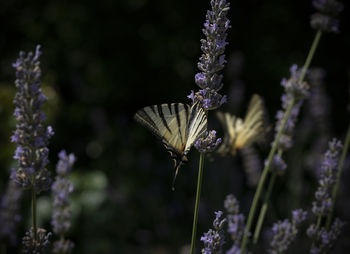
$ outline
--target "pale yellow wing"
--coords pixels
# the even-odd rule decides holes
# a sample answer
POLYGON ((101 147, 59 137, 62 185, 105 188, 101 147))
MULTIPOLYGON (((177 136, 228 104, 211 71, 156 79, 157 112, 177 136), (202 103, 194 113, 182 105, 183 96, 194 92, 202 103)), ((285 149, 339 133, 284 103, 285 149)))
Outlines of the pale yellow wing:
POLYGON ((149 106, 142 109, 137 112, 135 116, 136 120, 149 129, 156 135, 161 138, 163 142, 167 149, 171 152, 175 152, 178 154, 183 154, 187 142, 188 130, 188 125, 190 110, 191 110, 190 106, 185 104, 179 103, 174 103, 170 104, 166 104, 149 106))
POLYGON ((243 127, 243 123, 242 119, 228 113, 224 113, 219 111, 218 113, 217 111, 217 116, 223 127, 225 132, 224 137, 224 139, 222 143, 217 150, 218 153, 222 155, 226 155, 231 152, 233 155, 235 152, 232 148, 239 133, 242 129, 243 127))
POLYGON ((237 130, 237 137, 234 145, 234 149, 239 149, 243 147, 251 144, 261 138, 264 133, 264 128, 265 114, 263 102, 260 96, 254 94, 250 101, 246 115, 244 119, 242 128, 239 130, 237 130))
POLYGON ((188 133, 186 145, 184 150, 184 154, 187 154, 194 142, 207 132, 207 116, 205 111, 201 108, 194 104, 191 108, 188 121, 188 133))

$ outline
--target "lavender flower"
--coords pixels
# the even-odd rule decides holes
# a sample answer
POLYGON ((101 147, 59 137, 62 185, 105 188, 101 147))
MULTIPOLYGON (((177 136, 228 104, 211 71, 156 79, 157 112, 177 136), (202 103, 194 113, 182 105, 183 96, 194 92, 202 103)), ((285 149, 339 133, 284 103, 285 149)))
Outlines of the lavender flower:
POLYGON ((202 153, 205 152, 211 152, 215 150, 222 141, 221 138, 216 138, 216 132, 217 131, 213 130, 206 133, 206 137, 202 138, 200 138, 196 141, 194 145, 197 150, 202 153))
POLYGON ((289 149, 292 145, 292 133, 304 98, 308 96, 309 92, 308 91, 309 87, 306 82, 300 82, 299 80, 300 72, 297 67, 297 65, 293 65, 290 69, 291 75, 290 79, 282 79, 281 84, 284 88, 285 92, 281 97, 282 105, 283 110, 279 110, 276 115, 277 123, 275 128, 276 136, 279 131, 281 126, 282 120, 284 116, 286 111, 292 100, 296 101, 295 102, 288 119, 279 141, 278 148, 281 150, 285 150, 289 149))
POLYGON ((65 254, 70 253, 74 245, 71 241, 62 238, 68 231, 71 225, 70 218, 71 213, 69 207, 69 202, 68 195, 73 191, 74 187, 71 181, 67 177, 70 173, 76 159, 73 154, 66 155, 66 151, 63 150, 58 154, 59 158, 56 168, 57 175, 55 181, 52 186, 52 190, 54 197, 53 214, 51 223, 55 234, 61 237, 61 240, 54 242, 53 253, 61 254, 65 254))
POLYGON ((302 222, 306 220, 307 216, 307 212, 301 209, 297 209, 292 211, 292 223, 296 225, 298 225, 302 223, 302 222))
POLYGON ((260 170, 262 162, 261 161, 258 154, 257 153, 253 146, 248 146, 241 149, 241 153, 245 172, 246 174, 247 180, 247 184, 249 187, 253 187, 257 185, 260 178, 261 173, 260 170))
POLYGON ((226 96, 223 96, 217 93, 223 86, 222 81, 223 76, 217 73, 222 70, 226 62, 224 53, 225 47, 228 43, 226 40, 227 35, 226 30, 230 27, 229 20, 225 17, 229 9, 229 4, 224 0, 211 0, 211 4, 212 10, 207 11, 203 32, 206 38, 201 40, 202 45, 201 48, 203 53, 199 60, 198 67, 201 72, 197 73, 195 76, 195 83, 202 89, 195 93, 192 91, 188 98, 192 99, 193 103, 197 103, 206 110, 212 110, 217 108, 226 102, 226 96))
POLYGON ((345 223, 343 222, 338 218, 336 218, 332 225, 330 230, 328 231, 323 227, 319 229, 317 227, 315 224, 310 225, 310 226, 307 230, 307 234, 314 242, 313 246, 310 250, 310 254, 317 254, 326 253, 333 247, 341 232, 343 227, 344 227, 345 223))
POLYGON ((336 18, 343 9, 343 4, 335 0, 313 0, 313 5, 318 11, 318 12, 312 15, 311 18, 311 27, 315 29, 320 30, 327 32, 335 32, 335 33, 339 32, 339 22, 336 18))
MULTIPOLYGON (((286 170, 287 166, 285 162, 280 156, 276 155, 275 154, 271 162, 270 169, 277 172, 277 174, 283 174, 286 170)), ((265 161, 265 165, 267 162, 268 161, 265 161)))
POLYGON ((309 116, 312 120, 310 121, 316 122, 316 126, 320 129, 321 135, 324 136, 329 132, 329 126, 330 104, 330 100, 325 90, 324 80, 326 73, 322 68, 315 68, 310 70, 310 72, 308 75, 310 83, 311 90, 310 91, 310 97, 308 101, 308 108, 307 106, 309 116))
POLYGON ((11 180, 9 181, 6 192, 0 200, 0 239, 7 239, 10 245, 15 245, 17 242, 17 238, 15 230, 18 223, 21 219, 20 210, 20 203, 22 192, 18 185, 11 180))
POLYGON ((240 246, 242 238, 244 233, 245 227, 245 216, 241 213, 240 212, 239 203, 237 199, 235 198, 233 194, 231 194, 226 196, 224 203, 225 208, 228 213, 227 218, 228 225, 227 227, 227 231, 230 235, 233 242, 231 249, 227 252, 225 253, 228 254, 236 254, 240 253, 240 246))
POLYGON ((14 100, 15 107, 14 115, 18 122, 11 141, 18 144, 14 157, 18 162, 18 167, 12 170, 11 178, 18 184, 25 189, 34 188, 38 193, 49 188, 51 181, 46 165, 48 164, 48 157, 49 149, 47 149, 49 138, 54 134, 51 127, 44 127, 43 122, 46 118, 44 113, 41 108, 47 98, 42 92, 40 85, 41 72, 40 67, 39 56, 41 55, 40 46, 37 46, 35 54, 30 51, 27 55, 23 52, 20 52, 19 57, 13 66, 16 70, 16 83, 17 93, 14 100))
POLYGON ((226 221, 226 219, 220 219, 223 214, 223 212, 219 211, 215 213, 216 217, 213 223, 214 231, 213 229, 209 229, 209 231, 202 236, 200 240, 204 242, 204 248, 202 249, 202 253, 205 254, 216 254, 221 253, 223 244, 225 243, 224 235, 223 226, 226 221))
POLYGON ((305 220, 306 218, 307 213, 304 211, 300 209, 292 211, 292 215, 293 217, 291 222, 289 219, 282 220, 284 221, 279 221, 273 225, 272 229, 273 235, 273 237, 270 243, 270 248, 269 253, 274 254, 278 254, 283 253, 288 249, 290 245, 295 239, 298 232, 297 226, 305 220))
POLYGON ((330 210, 332 206, 331 191, 335 182, 336 178, 336 174, 338 163, 338 159, 342 149, 342 145, 340 141, 333 139, 329 144, 329 150, 327 150, 324 156, 324 159, 321 166, 321 175, 319 179, 319 186, 315 194, 315 200, 313 203, 312 212, 317 216, 323 216, 327 214, 330 210))
POLYGON ((60 239, 60 240, 54 242, 53 244, 53 248, 52 252, 55 254, 64 254, 71 253, 73 248, 74 248, 74 243, 69 240, 60 239))
POLYGON ((33 228, 31 228, 25 235, 23 238, 22 242, 23 244, 23 248, 22 252, 28 254, 42 254, 46 252, 50 244, 49 239, 51 237, 51 233, 46 231, 45 229, 39 228, 37 230, 37 238, 35 241, 34 236, 33 228))

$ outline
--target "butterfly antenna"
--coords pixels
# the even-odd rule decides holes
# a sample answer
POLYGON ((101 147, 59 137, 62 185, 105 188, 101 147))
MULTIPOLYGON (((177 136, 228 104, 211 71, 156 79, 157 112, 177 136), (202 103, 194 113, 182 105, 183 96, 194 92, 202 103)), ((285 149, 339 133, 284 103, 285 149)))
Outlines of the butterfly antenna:
POLYGON ((174 188, 176 178, 178 173, 178 171, 182 163, 183 162, 179 161, 175 163, 175 173, 172 184, 172 191, 175 191, 175 186, 174 188))

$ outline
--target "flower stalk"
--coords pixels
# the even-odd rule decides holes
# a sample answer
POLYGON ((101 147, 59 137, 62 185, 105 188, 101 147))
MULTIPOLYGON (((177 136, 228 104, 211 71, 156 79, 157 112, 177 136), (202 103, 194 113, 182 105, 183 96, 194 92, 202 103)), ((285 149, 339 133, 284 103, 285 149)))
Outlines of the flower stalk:
MULTIPOLYGON (((282 119, 280 127, 268 156, 268 158, 259 181, 257 189, 253 199, 252 205, 249 212, 247 223, 241 246, 241 253, 244 253, 248 239, 248 235, 250 231, 255 214, 258 202, 262 193, 263 187, 267 178, 268 172, 269 172, 272 160, 278 148, 279 141, 282 134, 285 128, 290 115, 293 108, 296 102, 294 96, 290 101, 288 106, 282 119)), ((309 52, 301 73, 299 77, 298 83, 302 83, 305 77, 307 71, 310 65, 319 42, 322 34, 322 30, 318 30, 316 34, 309 52)), ((260 220, 262 225, 266 213, 268 204, 269 196, 264 200, 266 200, 263 205, 267 207, 263 210, 261 210, 262 217, 260 220)), ((260 231, 259 228, 254 237, 256 239, 254 242, 258 242, 260 231)))
POLYGON ((326 229, 329 229, 330 225, 332 221, 334 206, 335 206, 335 202, 339 187, 340 180, 345 159, 349 148, 350 140, 350 124, 347 131, 346 139, 345 137, 344 147, 339 161, 337 173, 336 178, 336 182, 333 188, 332 193, 332 204, 331 209, 327 217, 326 225, 326 229))
POLYGON ((194 213, 192 231, 191 248, 191 252, 189 253, 193 254, 195 250, 195 244, 197 227, 197 223, 199 207, 200 197, 202 181, 203 169, 204 165, 204 161, 205 153, 200 153, 200 159, 198 173, 197 185, 196 194, 195 206, 194 213))

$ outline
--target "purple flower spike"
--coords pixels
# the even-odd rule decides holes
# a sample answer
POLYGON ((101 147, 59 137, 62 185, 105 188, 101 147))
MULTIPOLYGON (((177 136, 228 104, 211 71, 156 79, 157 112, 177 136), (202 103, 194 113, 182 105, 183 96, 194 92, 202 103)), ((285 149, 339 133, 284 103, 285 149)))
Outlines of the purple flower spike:
POLYGON ((313 15, 312 14, 310 24, 311 22, 311 27, 317 30, 321 30, 327 32, 331 32, 338 33, 339 31, 339 22, 337 18, 336 18, 343 9, 343 4, 336 0, 313 0, 313 6, 319 11, 313 15))
POLYGON ((197 150, 202 153, 205 152, 211 152, 215 150, 222 141, 222 139, 220 138, 216 138, 216 132, 217 131, 213 130, 206 133, 206 137, 204 138, 200 138, 196 141, 194 145, 197 150))
POLYGON ((209 254, 221 253, 223 244, 225 243, 223 227, 226 221, 226 219, 221 219, 223 212, 219 211, 215 213, 216 217, 213 223, 214 229, 209 229, 209 231, 203 235, 200 239, 204 244, 204 248, 202 249, 202 253, 209 254))
POLYGON ((223 87, 222 80, 223 76, 219 72, 223 69, 226 62, 224 52, 227 44, 226 39, 227 35, 226 32, 229 27, 230 29, 229 20, 225 17, 229 9, 229 4, 224 0, 212 0, 211 3, 212 10, 207 11, 206 18, 204 25, 203 34, 207 37, 201 40, 201 48, 203 53, 199 60, 198 65, 200 72, 195 75, 195 83, 202 89, 198 92, 192 93, 189 98, 195 103, 198 102, 206 110, 212 110, 219 107, 226 102, 226 97, 216 93, 223 87))
POLYGON ((42 92, 40 85, 41 72, 40 67, 39 56, 41 55, 40 46, 37 46, 35 54, 31 52, 27 54, 20 52, 19 57, 13 65, 16 70, 16 79, 15 83, 17 91, 14 101, 15 107, 14 115, 17 120, 16 130, 10 140, 17 144, 14 158, 18 161, 18 165, 11 175, 11 179, 25 189, 35 188, 37 193, 49 189, 51 182, 49 171, 45 168, 48 162, 48 145, 50 137, 54 134, 50 126, 46 127, 42 124, 45 119, 45 114, 42 110, 42 106, 47 97, 42 92))
POLYGON ((224 204, 225 208, 228 214, 227 217, 227 231, 229 234, 233 242, 231 249, 225 254, 240 254, 240 250, 241 240, 242 240, 245 229, 245 216, 241 213, 240 212, 239 202, 238 201, 233 194, 228 194, 225 199, 224 204))
POLYGON ((274 254, 284 253, 288 249, 290 245, 295 239, 298 233, 298 226, 306 219, 307 213, 301 209, 297 209, 292 212, 292 220, 286 219, 282 221, 279 221, 273 225, 272 230, 273 236, 270 245, 269 253, 274 254))
POLYGON ((338 165, 338 161, 340 154, 342 150, 342 145, 340 141, 333 139, 329 144, 329 148, 324 155, 324 159, 321 165, 321 174, 319 180, 319 186, 315 194, 315 200, 313 203, 312 212, 317 216, 323 216, 328 214, 331 208, 332 204, 331 195, 331 191, 333 188, 336 178, 336 174, 338 165))
MULTIPOLYGON (((74 155, 72 154, 67 155, 66 151, 62 150, 58 155, 59 159, 56 168, 57 175, 55 181, 52 186, 52 190, 54 198, 53 211, 51 223, 52 224, 54 233, 59 236, 65 235, 69 230, 71 226, 70 217, 71 213, 69 207, 69 194, 74 191, 74 187, 72 183, 67 177, 70 173, 76 159, 74 155)), ((62 239, 59 241, 55 241, 54 246, 53 253, 70 253, 74 245, 71 241, 62 239), (61 251, 66 250, 63 252, 61 251)))

